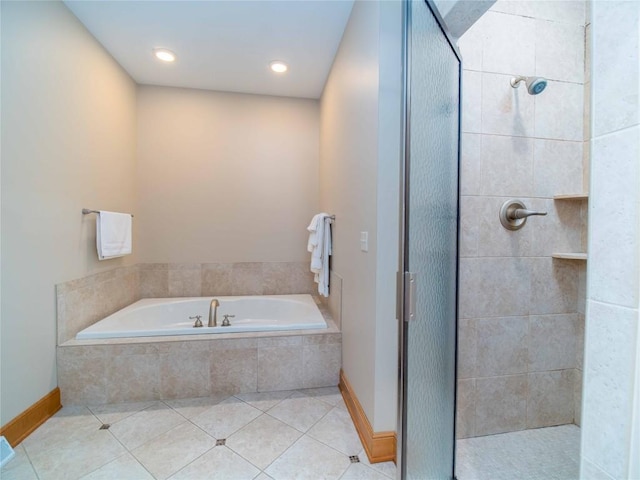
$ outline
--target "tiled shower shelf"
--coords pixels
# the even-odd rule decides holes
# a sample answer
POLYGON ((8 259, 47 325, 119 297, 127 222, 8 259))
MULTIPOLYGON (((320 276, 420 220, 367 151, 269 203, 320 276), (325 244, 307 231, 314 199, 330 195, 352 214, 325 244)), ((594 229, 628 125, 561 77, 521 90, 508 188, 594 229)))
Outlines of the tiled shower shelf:
POLYGON ((589 195, 587 194, 589 193, 581 193, 579 194, 566 194, 554 195, 553 199, 556 200, 587 200, 589 195))
POLYGON ((560 259, 573 260, 582 260, 586 261, 587 259, 587 253, 577 253, 573 252, 571 253, 554 253, 552 254, 552 258, 560 259))

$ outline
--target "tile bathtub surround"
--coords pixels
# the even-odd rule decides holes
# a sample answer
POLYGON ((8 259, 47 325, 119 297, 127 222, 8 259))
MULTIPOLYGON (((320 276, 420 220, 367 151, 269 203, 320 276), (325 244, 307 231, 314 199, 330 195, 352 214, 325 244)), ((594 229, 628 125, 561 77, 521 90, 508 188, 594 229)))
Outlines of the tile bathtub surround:
POLYGON ((276 336, 272 333, 268 336, 257 334, 240 338, 206 338, 172 341, 158 337, 147 343, 111 343, 105 342, 89 345, 74 341, 58 347, 58 381, 64 405, 91 404, 95 405, 128 402, 176 399, 221 394, 249 393, 332 386, 338 383, 341 364, 341 333, 320 333, 311 334, 291 334, 276 336))
POLYGON ((121 478, 147 480, 159 479, 184 480, 197 478, 246 480, 257 479, 289 480, 293 478, 312 480, 323 478, 330 480, 365 478, 371 480, 389 480, 395 478, 395 467, 392 462, 370 465, 337 387, 231 396, 211 396, 164 402, 123 403, 106 406, 66 407, 49 420, 16 449, 16 458, 7 464, 0 473, 3 480, 48 479, 91 480, 121 478), (351 464, 348 456, 359 456, 361 463, 351 464), (111 424, 109 429, 99 430, 100 425, 108 420, 111 424), (295 402, 295 408, 289 408, 288 402, 295 402))
POLYGON ((75 337, 78 332, 114 312, 142 298, 151 298, 246 295, 301 294, 318 294, 307 262, 280 262, 264 263, 255 262, 251 263, 214 263, 178 264, 156 263, 123 267, 56 285, 58 320, 58 345, 75 337))
POLYGON ((56 285, 58 336, 58 343, 61 344, 75 336, 77 332, 91 325, 97 321, 134 302, 140 298, 140 277, 138 265, 121 267, 56 285))

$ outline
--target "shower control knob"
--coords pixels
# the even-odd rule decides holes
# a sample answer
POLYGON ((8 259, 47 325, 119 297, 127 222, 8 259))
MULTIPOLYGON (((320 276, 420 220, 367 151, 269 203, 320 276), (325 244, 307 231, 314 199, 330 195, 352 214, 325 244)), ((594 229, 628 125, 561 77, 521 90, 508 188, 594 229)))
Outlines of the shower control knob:
POLYGON ((521 200, 512 199, 505 202, 502 206, 499 215, 500 221, 503 227, 509 230, 517 230, 523 227, 526 223, 526 219, 530 216, 546 216, 548 212, 529 211, 521 200))

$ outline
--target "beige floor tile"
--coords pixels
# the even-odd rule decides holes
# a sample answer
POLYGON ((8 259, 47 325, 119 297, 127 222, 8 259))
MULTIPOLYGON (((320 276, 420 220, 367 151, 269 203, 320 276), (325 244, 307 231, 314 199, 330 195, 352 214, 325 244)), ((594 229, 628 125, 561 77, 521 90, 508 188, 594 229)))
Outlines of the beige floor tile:
POLYGON ((88 407, 91 412, 103 423, 108 424, 113 424, 149 407, 155 403, 154 401, 148 401, 144 402, 139 402, 114 404, 91 406, 88 407))
POLYGON ((253 480, 273 480, 272 477, 269 476, 263 472, 253 480))
POLYGON ((15 456, 0 470, 0 478, 3 480, 37 480, 37 476, 34 469, 24 448, 23 445, 17 445, 14 449, 15 456))
POLYGON ((226 442, 227 446, 259 468, 264 469, 296 441, 302 435, 299 431, 268 415, 264 414, 253 421, 229 437, 226 442))
POLYGON ((42 452, 46 450, 54 447, 62 442, 68 442, 87 435, 97 430, 101 425, 98 419, 85 407, 65 407, 37 429, 28 437, 22 443, 28 453, 42 452))
POLYGON ((362 463, 354 463, 349 466, 345 473, 339 480, 389 480, 389 478, 381 473, 362 463))
POLYGON ((325 445, 307 436, 303 436, 290 448, 264 471, 276 480, 328 480, 339 479, 350 465, 348 457, 325 445))
POLYGON ((186 418, 190 419, 202 413, 211 407, 218 404, 227 399, 230 395, 222 394, 214 395, 204 397, 185 399, 164 400, 164 403, 186 418))
POLYGON ((97 469, 116 458, 126 453, 125 448, 106 430, 96 430, 85 436, 66 441, 61 441, 46 450, 39 450, 28 454, 40 480, 76 479, 97 469))
POLYGON ((291 395, 296 391, 286 390, 285 391, 265 392, 260 392, 237 394, 235 396, 250 405, 263 411, 266 411, 273 407, 291 395))
POLYGON ((350 416, 348 412, 335 406, 331 411, 311 428, 307 434, 319 441, 349 456, 358 454, 363 448, 350 416))
POLYGON ((138 480, 154 480, 154 477, 129 453, 121 456, 98 469, 80 478, 80 480, 113 480, 117 479, 138 480))
POLYGON ((335 405, 339 408, 341 408, 347 411, 348 411, 346 404, 344 401, 344 399, 342 399, 335 405))
POLYGON ((178 472, 171 477, 170 480, 194 480, 198 479, 217 480, 250 480, 255 478, 261 471, 225 446, 218 446, 213 448, 178 472))
POLYGON ((161 402, 157 402, 150 407, 120 421, 112 425, 109 431, 130 450, 134 449, 154 438, 166 432, 180 424, 186 422, 186 419, 161 402))
POLYGON ((261 411, 253 407, 234 397, 231 397, 217 405, 211 407, 202 413, 192 418, 191 421, 200 427, 216 439, 225 439, 249 423, 262 414, 261 411))
POLYGON ((157 437, 132 451, 132 453, 156 479, 165 479, 178 471, 207 451, 215 446, 216 440, 188 421, 157 437))
POLYGON ((318 399, 326 402, 335 407, 339 402, 343 400, 342 396, 338 387, 321 387, 319 388, 313 388, 300 390, 298 391, 304 395, 318 399))
POLYGON ((299 393, 295 393, 288 398, 284 400, 274 407, 270 409, 267 413, 272 416, 303 432, 305 432, 330 411, 333 408, 325 402, 304 395, 299 393))

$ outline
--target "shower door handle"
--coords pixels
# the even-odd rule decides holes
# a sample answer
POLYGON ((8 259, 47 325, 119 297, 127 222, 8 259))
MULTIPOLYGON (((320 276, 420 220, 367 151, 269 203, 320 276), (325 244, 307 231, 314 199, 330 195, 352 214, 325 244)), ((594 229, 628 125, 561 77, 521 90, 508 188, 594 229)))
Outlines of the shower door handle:
POLYGON ((416 307, 416 274, 412 272, 404 272, 404 321, 408 322, 415 319, 416 307))

